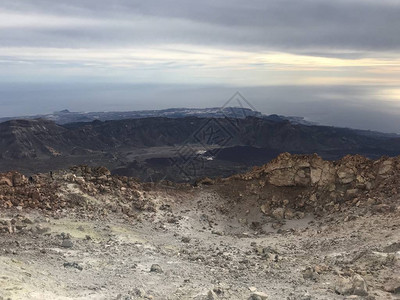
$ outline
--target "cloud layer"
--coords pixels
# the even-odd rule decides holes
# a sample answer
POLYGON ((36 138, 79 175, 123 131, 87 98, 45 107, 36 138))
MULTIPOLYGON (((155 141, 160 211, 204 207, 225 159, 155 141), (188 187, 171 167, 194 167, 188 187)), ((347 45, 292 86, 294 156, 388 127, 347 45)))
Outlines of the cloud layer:
MULTIPOLYGON (((48 97, 50 93, 56 103, 63 97, 85 97, 90 104, 101 98, 103 107, 123 105, 128 94, 114 92, 120 82, 130 85, 163 86, 195 85, 220 87, 207 90, 219 96, 226 86, 236 89, 252 86, 251 93, 263 86, 264 100, 273 95, 286 106, 299 107, 298 112, 308 116, 313 109, 321 107, 313 118, 327 124, 340 123, 347 111, 354 111, 355 107, 364 111, 367 116, 375 111, 387 116, 398 112, 392 107, 400 98, 400 59, 397 54, 400 49, 400 2, 396 0, 301 0, 209 0, 199 1, 177 0, 114 0, 110 1, 88 0, 55 1, 51 0, 1 0, 0 8, 0 83, 7 87, 0 95, 0 108, 3 114, 20 111, 24 106, 14 110, 11 98, 20 103, 29 101, 28 96, 12 90, 14 83, 25 84, 25 91, 32 83, 42 87, 40 91, 35 90, 33 98, 42 100, 40 105, 24 105, 33 109, 51 107, 48 97), (54 94, 51 85, 107 83, 108 91, 86 93, 83 89, 80 96, 70 90, 64 96, 54 94), (337 111, 335 123, 334 116, 321 120, 324 108, 337 111), (295 93, 281 86, 296 86, 300 89, 295 93), (300 90, 307 91, 308 101, 298 95, 300 90), (345 94, 343 90, 347 85, 350 89, 345 94), (332 109, 340 103, 341 109, 332 109)), ((131 96, 155 100, 149 89, 148 94, 130 88, 131 96)), ((346 126, 365 127, 369 124, 358 117, 356 122, 348 122, 346 126)), ((169 93, 169 106, 178 106, 176 93, 169 93)), ((205 106, 188 100, 186 106, 205 106)), ((276 106, 276 113, 292 113, 276 106)), ((393 131, 396 125, 383 127, 393 131)), ((216 98, 207 92, 208 98, 216 98)), ((160 103, 154 102, 154 109, 160 103)), ((267 104, 258 106, 267 108, 267 104)))
POLYGON ((398 1, 344 0, 333 1, 315 0, 298 1, 294 0, 260 0, 246 1, 238 0, 198 1, 176 0, 141 1, 131 0, 98 1, 94 0, 78 1, 74 0, 65 2, 46 0, 3 0, 0 5, 0 31, 3 46, 30 46, 34 45, 64 47, 119 46, 136 46, 142 44, 186 43, 196 45, 216 45, 220 46, 294 52, 331 50, 336 49, 344 51, 394 51, 400 48, 400 36, 397 31, 400 26, 400 5, 398 1))

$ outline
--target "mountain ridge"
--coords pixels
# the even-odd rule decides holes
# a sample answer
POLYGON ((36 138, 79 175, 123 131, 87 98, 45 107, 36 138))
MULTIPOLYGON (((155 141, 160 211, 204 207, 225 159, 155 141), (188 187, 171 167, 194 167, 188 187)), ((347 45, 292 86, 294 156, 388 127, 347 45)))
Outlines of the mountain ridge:
MULTIPOLYGON (((173 167, 173 161, 183 161, 186 169, 187 162, 203 165, 200 173, 196 171, 192 179, 204 176, 227 176, 238 171, 243 171, 255 165, 266 163, 279 153, 308 154, 317 153, 325 159, 338 159, 348 154, 361 154, 373 159, 384 155, 395 156, 400 154, 400 139, 385 135, 367 135, 351 129, 325 126, 294 124, 288 121, 279 121, 256 117, 236 118, 202 118, 189 116, 182 118, 152 117, 148 118, 72 123, 61 125, 47 119, 13 120, 0 123, 0 171, 16 170, 28 173, 46 171, 88 162, 94 165, 105 165, 113 171, 124 175, 135 176, 145 179, 150 176, 151 180, 163 178, 173 167), (149 169, 153 175, 148 175, 149 169)), ((180 180, 178 171, 174 170, 168 178, 172 180, 180 180)))
POLYGON ((309 126, 298 124, 293 124, 288 121, 284 122, 277 122, 255 117, 247 117, 243 119, 235 119, 236 125, 232 123, 232 119, 224 118, 202 118, 194 117, 176 118, 152 117, 150 118, 86 122, 59 125, 52 121, 44 119, 24 120, 13 120, 0 123, 0 131, 3 147, 8 147, 14 143, 25 144, 28 148, 37 143, 54 148, 62 152, 72 146, 85 148, 93 150, 105 150, 116 147, 149 147, 166 145, 170 146, 193 142, 223 146, 240 146, 267 147, 281 150, 280 152, 300 150, 298 151, 311 152, 315 150, 358 150, 362 148, 385 150, 399 151, 397 143, 400 139, 383 136, 368 136, 361 134, 356 130, 325 126, 309 126), (199 132, 208 130, 210 128, 217 130, 224 130, 225 137, 230 140, 228 144, 221 144, 224 142, 203 141, 198 138, 192 141, 190 139, 199 132), (383 143, 384 147, 377 142, 383 143))
POLYGON ((30 115, 26 116, 6 117, 0 118, 0 123, 7 121, 19 119, 36 119, 40 118, 44 119, 51 120, 61 125, 70 123, 83 122, 91 122, 96 120, 103 121, 114 120, 131 119, 157 117, 180 118, 197 116, 200 117, 210 117, 219 118, 223 117, 234 118, 244 118, 250 116, 260 117, 275 121, 289 121, 296 124, 311 125, 316 125, 317 123, 306 121, 303 117, 291 116, 284 116, 275 114, 267 115, 249 108, 241 107, 228 107, 194 108, 171 108, 159 110, 118 111, 90 112, 72 112, 66 109, 49 114, 30 115))

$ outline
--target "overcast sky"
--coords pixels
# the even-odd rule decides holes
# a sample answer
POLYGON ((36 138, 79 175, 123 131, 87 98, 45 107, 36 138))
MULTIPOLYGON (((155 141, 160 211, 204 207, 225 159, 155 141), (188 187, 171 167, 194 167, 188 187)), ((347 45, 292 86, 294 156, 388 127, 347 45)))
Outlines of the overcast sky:
POLYGON ((301 115, 324 124, 400 132, 400 0, 275 0, 206 0, 202 1, 176 0, 141 1, 131 0, 70 0, 66 1, 46 0, 0 0, 0 116, 45 113, 66 108, 77 111, 152 109, 181 106, 192 107, 220 106, 236 91, 240 90, 255 107, 267 114, 301 115))

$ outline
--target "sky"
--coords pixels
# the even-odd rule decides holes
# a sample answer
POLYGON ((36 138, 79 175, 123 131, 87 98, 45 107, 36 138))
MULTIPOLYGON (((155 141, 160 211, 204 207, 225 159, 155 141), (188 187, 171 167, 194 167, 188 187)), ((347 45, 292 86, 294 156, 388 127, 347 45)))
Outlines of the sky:
POLYGON ((134 110, 176 107, 218 107, 239 90, 255 108, 266 114, 298 115, 323 124, 400 133, 400 1, 396 0, 213 0, 196 1, 182 0, 105 0, 0 0, 0 117, 44 113, 65 109, 74 111, 134 110))

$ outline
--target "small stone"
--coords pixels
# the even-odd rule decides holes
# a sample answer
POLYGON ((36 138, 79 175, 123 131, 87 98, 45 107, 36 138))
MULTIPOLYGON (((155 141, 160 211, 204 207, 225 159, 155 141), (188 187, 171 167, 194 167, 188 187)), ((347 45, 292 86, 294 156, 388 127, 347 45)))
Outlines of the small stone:
POLYGON ((291 209, 286 209, 284 213, 284 215, 285 219, 286 219, 290 220, 295 218, 295 211, 291 209))
POLYGON ((284 224, 281 222, 276 222, 278 223, 274 223, 271 225, 273 229, 280 229, 284 224))
POLYGON ((322 264, 314 266, 314 271, 319 274, 321 274, 325 272, 329 269, 326 265, 322 264))
POLYGON ((218 298, 218 297, 215 292, 210 290, 207 295, 207 300, 217 300, 218 298))
POLYGON ((64 239, 70 239, 71 237, 69 233, 67 233, 67 234, 63 232, 59 235, 64 239))
POLYGON ((359 194, 359 190, 357 189, 349 189, 346 191, 346 195, 349 197, 353 197, 353 198, 357 196, 359 194))
POLYGON ((26 217, 22 220, 23 223, 28 224, 33 224, 34 222, 30 219, 26 217))
POLYGON ((50 228, 49 227, 45 227, 39 224, 39 226, 38 224, 35 228, 35 232, 39 234, 43 234, 50 231, 50 228))
POLYGON ((71 240, 69 239, 64 239, 62 242, 61 247, 66 248, 72 248, 73 246, 73 244, 71 240))
POLYGON ((354 295, 363 296, 367 296, 368 294, 368 288, 366 282, 363 277, 358 274, 355 274, 352 279, 353 285, 353 293, 354 295))
POLYGON ((66 262, 63 264, 64 268, 73 268, 77 269, 81 271, 83 270, 83 267, 78 264, 79 263, 73 262, 66 262))
POLYGON ((191 238, 189 237, 183 237, 181 241, 184 243, 189 243, 191 240, 191 238))
POLYGON ((135 288, 133 292, 134 295, 139 297, 143 297, 147 294, 146 293, 143 289, 139 288, 135 288))
POLYGON ((285 212, 283 208, 278 208, 272 211, 272 215, 275 219, 280 220, 282 220, 284 217, 284 212, 285 212))
POLYGON ((390 212, 391 208, 389 205, 385 204, 378 204, 380 205, 375 205, 373 206, 373 210, 378 213, 386 213, 390 212))
POLYGON ((223 233, 219 231, 212 230, 212 234, 220 236, 223 236, 223 233))
POLYGON ((307 280, 317 281, 319 278, 319 274, 313 269, 315 268, 307 267, 303 272, 303 278, 307 280))
POLYGON ((368 288, 366 283, 362 276, 358 275, 360 274, 355 274, 351 279, 342 277, 337 281, 335 288, 336 293, 343 295, 348 295, 367 296, 368 294, 368 288))
POLYGON ((266 215, 269 215, 270 213, 270 208, 268 204, 262 204, 260 208, 262 212, 266 215))
POLYGON ((368 198, 366 204, 367 206, 371 206, 375 204, 376 204, 376 200, 372 198, 368 198))
POLYGON ((295 217, 298 219, 303 219, 305 217, 305 213, 304 212, 296 211, 295 213, 295 217))
POLYGON ((300 295, 300 300, 310 300, 312 299, 311 295, 307 292, 302 295, 300 295))
POLYGON ((348 295, 352 294, 353 288, 353 286, 351 280, 348 278, 340 277, 335 286, 335 292, 341 295, 348 295))
POLYGON ((384 286, 384 290, 388 292, 396 294, 400 294, 400 277, 396 277, 388 281, 384 286))
POLYGON ((266 293, 260 292, 256 292, 252 293, 248 300, 266 300, 268 299, 268 295, 266 293))
POLYGON ((163 273, 163 271, 160 265, 156 264, 153 264, 150 269, 150 272, 159 273, 163 273))

